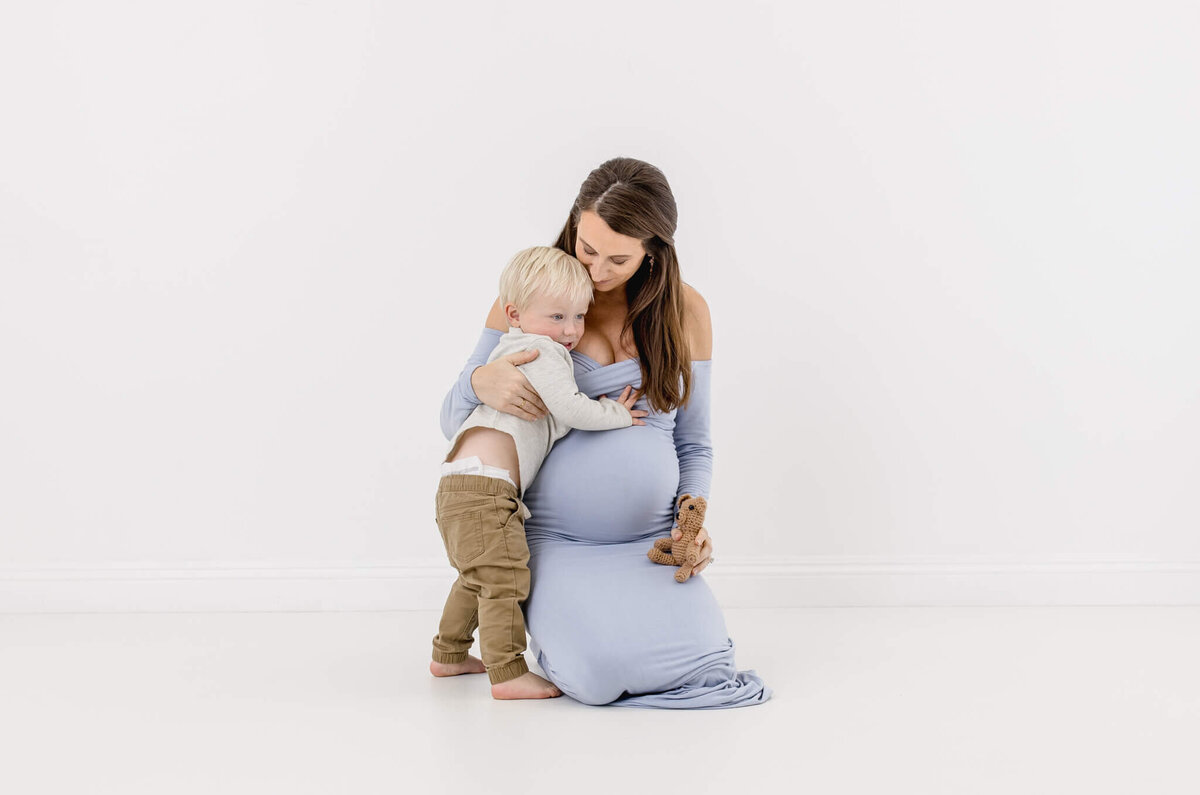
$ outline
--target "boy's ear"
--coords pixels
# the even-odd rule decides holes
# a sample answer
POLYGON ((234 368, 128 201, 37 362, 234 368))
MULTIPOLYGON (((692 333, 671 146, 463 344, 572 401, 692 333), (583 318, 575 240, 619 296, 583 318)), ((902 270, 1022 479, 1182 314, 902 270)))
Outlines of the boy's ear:
POLYGON ((520 327, 520 320, 519 313, 515 305, 510 303, 505 305, 504 311, 509 327, 520 327))

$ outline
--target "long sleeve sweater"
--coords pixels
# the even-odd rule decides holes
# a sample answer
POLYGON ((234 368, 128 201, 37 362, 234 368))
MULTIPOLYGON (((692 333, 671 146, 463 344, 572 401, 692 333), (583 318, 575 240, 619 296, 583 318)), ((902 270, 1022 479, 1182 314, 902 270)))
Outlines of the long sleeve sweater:
MULTIPOLYGON (((710 432, 711 360, 692 361, 692 379, 691 396, 688 405, 677 410, 673 432, 673 437, 679 462, 680 477, 677 494, 710 497, 713 460, 713 451, 710 432)), ((476 368, 490 362, 489 354, 505 335, 497 330, 484 328, 473 351, 458 378, 445 397, 441 412, 441 427, 445 436, 451 439, 462 422, 481 404, 471 385, 470 378, 476 368)))
MULTIPOLYGON (((521 495, 533 481, 552 445, 572 428, 583 430, 606 430, 632 426, 632 414, 622 405, 606 396, 594 401, 579 391, 575 381, 572 361, 566 348, 543 335, 525 333, 515 326, 506 334, 502 334, 487 358, 488 362, 509 354, 536 348, 540 355, 532 361, 518 366, 548 409, 548 414, 539 420, 529 421, 498 411, 475 400, 475 406, 451 437, 449 453, 453 451, 465 430, 476 427, 493 428, 507 433, 514 438, 520 471, 521 495)), ((443 430, 447 421, 443 411, 443 430)))

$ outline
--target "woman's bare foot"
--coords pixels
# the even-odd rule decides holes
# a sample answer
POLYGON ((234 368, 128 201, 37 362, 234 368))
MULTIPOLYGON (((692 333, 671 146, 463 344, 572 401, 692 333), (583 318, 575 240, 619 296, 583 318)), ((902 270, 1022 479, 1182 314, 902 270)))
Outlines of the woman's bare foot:
POLYGON ((468 655, 467 659, 463 662, 450 664, 433 661, 430 664, 430 672, 436 677, 444 677, 475 673, 486 673, 486 667, 481 660, 473 656, 468 655))
POLYGON ((527 672, 518 677, 501 683, 491 685, 493 699, 507 700, 551 698, 561 696, 562 692, 547 680, 531 672, 527 672))

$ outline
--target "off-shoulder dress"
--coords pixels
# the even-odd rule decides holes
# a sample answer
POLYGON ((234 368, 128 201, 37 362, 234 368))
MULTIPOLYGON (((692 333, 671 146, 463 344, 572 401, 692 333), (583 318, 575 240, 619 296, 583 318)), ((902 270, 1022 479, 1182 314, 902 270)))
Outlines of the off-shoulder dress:
MULTIPOLYGON (((646 557, 654 539, 670 535, 675 498, 682 493, 708 497, 712 470, 712 450, 709 433, 711 361, 692 362, 692 395, 688 406, 666 413, 651 412, 642 426, 595 432, 572 430, 554 445, 534 482, 526 487, 524 500, 532 515, 525 523, 530 554, 531 590, 524 607, 531 651, 547 677, 567 695, 586 704, 661 708, 712 709, 756 705, 770 699, 771 691, 754 670, 737 671, 733 647, 722 612, 702 574, 677 584, 672 568, 654 564, 646 557)), ((571 352, 577 384, 588 397, 617 396, 626 385, 641 386, 639 361, 630 359, 603 366, 583 354, 571 352)), ((486 361, 502 332, 485 328, 473 354, 443 403, 442 430, 449 439, 479 402, 470 385, 471 372, 486 361)), ((643 398, 636 407, 650 411, 643 398)))

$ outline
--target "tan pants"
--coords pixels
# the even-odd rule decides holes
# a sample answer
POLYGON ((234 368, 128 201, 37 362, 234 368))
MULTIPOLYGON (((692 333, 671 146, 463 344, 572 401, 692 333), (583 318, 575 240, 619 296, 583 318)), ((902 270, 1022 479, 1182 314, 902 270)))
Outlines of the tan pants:
POLYGON ((451 563, 459 574, 448 595, 437 635, 433 640, 433 660, 446 664, 465 661, 475 628, 479 628, 481 655, 492 684, 516 678, 529 670, 523 655, 526 647, 526 630, 521 606, 530 593, 529 555, 522 518, 522 505, 514 486, 502 480, 478 475, 448 475, 441 478, 436 497, 436 519, 451 563))

